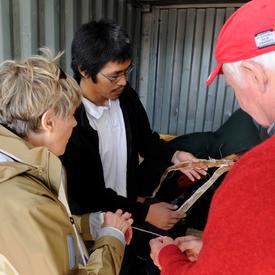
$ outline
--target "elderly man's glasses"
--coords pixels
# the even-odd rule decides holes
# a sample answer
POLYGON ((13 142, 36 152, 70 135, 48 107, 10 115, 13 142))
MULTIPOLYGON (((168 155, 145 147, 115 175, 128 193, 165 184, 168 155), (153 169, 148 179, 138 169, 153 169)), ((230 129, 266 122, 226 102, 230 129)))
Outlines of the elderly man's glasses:
POLYGON ((129 74, 134 68, 134 63, 132 63, 127 69, 127 70, 120 74, 116 75, 106 75, 100 72, 100 74, 110 81, 113 84, 117 84, 124 76, 127 80, 129 74))

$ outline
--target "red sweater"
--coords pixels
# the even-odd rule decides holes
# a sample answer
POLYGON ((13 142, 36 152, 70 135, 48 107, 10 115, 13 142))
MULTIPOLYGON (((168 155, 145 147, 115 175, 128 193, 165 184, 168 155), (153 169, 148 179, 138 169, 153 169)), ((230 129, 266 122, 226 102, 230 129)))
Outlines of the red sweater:
POLYGON ((244 155, 231 170, 226 177, 223 183, 217 191, 214 197, 211 205, 207 224, 203 236, 203 247, 201 251, 197 262, 190 263, 175 245, 166 246, 160 251, 159 258, 162 269, 161 275, 181 275, 185 274, 204 275, 232 274, 237 275, 268 275, 275 274, 275 136, 274 136, 256 147, 244 155))

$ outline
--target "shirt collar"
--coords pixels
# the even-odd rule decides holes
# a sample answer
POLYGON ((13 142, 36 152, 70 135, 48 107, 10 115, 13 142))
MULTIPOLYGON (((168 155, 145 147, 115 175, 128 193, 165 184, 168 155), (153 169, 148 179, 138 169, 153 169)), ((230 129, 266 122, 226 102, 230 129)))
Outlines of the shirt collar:
POLYGON ((82 98, 82 102, 85 108, 86 112, 90 114, 92 116, 97 119, 101 118, 103 114, 105 111, 110 109, 112 104, 110 99, 107 101, 105 106, 99 106, 95 104, 87 99, 83 97, 82 98))

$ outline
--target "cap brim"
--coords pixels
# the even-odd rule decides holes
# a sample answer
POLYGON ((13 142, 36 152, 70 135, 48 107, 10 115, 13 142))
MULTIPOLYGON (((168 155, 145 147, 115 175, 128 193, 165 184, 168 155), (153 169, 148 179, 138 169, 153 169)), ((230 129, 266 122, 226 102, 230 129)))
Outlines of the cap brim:
POLYGON ((222 65, 220 62, 211 73, 208 78, 206 82, 206 83, 208 86, 212 84, 212 83, 215 79, 217 75, 222 73, 222 65))

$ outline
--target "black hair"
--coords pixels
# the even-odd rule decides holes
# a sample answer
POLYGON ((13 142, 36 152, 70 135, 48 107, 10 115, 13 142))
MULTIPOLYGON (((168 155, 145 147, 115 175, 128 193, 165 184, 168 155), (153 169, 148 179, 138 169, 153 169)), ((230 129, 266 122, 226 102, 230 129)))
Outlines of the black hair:
POLYGON ((93 81, 96 82, 96 76, 106 63, 111 62, 116 62, 121 63, 132 59, 132 46, 129 37, 124 29, 113 21, 105 19, 101 19, 99 22, 93 21, 82 25, 75 33, 72 43, 71 52, 72 59, 71 66, 74 73, 74 77, 79 84, 81 76, 79 69, 83 71, 92 78, 93 81))

